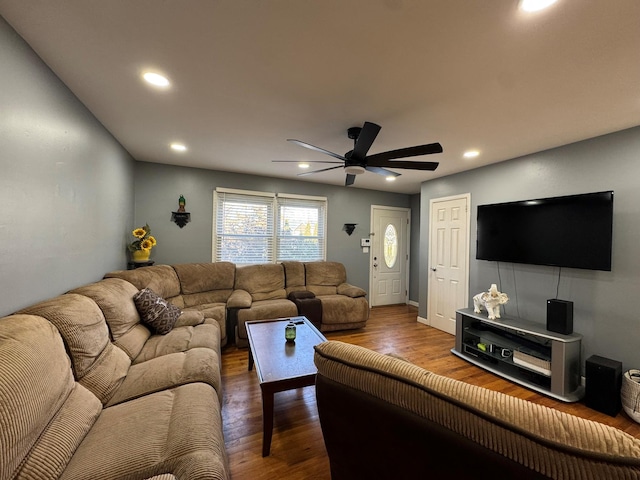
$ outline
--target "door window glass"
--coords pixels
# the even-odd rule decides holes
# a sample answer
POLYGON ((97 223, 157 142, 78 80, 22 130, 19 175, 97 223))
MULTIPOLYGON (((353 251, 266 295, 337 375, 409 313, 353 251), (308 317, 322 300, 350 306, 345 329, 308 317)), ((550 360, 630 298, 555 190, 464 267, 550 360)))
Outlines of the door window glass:
POLYGON ((395 264, 397 259, 398 251, 398 244, 397 233, 396 229, 392 224, 388 224, 385 230, 384 241, 384 258, 387 268, 392 268, 395 264))

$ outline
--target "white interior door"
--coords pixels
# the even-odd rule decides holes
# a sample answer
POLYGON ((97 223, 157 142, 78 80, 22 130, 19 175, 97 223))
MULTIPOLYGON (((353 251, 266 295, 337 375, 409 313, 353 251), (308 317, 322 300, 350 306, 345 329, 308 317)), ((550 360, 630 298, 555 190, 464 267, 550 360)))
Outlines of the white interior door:
POLYGON ((470 194, 430 200, 430 221, 428 301, 428 321, 429 325, 455 335, 455 314, 456 310, 467 306, 469 278, 468 268, 469 258, 469 229, 470 217, 469 212, 470 194))
POLYGON ((370 258, 371 259, 370 300, 371 306, 399 304, 406 304, 408 297, 408 257, 409 225, 410 209, 376 206, 372 206, 372 242, 370 258))

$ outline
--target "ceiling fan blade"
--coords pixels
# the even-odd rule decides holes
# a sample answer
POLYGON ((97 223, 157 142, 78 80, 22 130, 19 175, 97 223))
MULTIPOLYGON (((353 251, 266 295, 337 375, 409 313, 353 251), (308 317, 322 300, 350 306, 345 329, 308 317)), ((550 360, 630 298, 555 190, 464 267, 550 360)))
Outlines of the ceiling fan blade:
POLYGON ((354 184, 356 176, 356 175, 351 174, 347 174, 346 177, 345 182, 345 186, 349 186, 354 184))
POLYGON ((376 138, 381 128, 379 125, 369 122, 365 122, 361 130, 355 143, 353 151, 350 158, 353 160, 361 160, 365 158, 369 150, 376 138))
POLYGON ((391 176, 396 177, 401 175, 401 174, 379 167, 375 166, 371 166, 369 165, 365 167, 366 170, 371 172, 374 173, 385 176, 391 176))
POLYGON ((371 162, 369 159, 367 169, 370 167, 380 167, 395 168, 406 169, 421 170, 434 171, 440 163, 436 162, 392 161, 377 161, 371 162))
POLYGON ((287 139, 287 141, 291 142, 304 147, 333 157, 341 160, 346 161, 347 159, 343 156, 321 148, 312 145, 298 140, 292 139, 287 139))
POLYGON ((314 163, 335 164, 341 164, 345 163, 341 161, 340 162, 336 161, 328 161, 330 160, 322 161, 318 160, 318 161, 296 160, 272 160, 272 162, 277 163, 314 163))
POLYGON ((439 142, 430 144, 404 148, 396 150, 379 153, 366 157, 367 163, 371 164, 370 160, 379 161, 384 161, 399 158, 403 158, 431 154, 442 153, 443 149, 439 142))
POLYGON ((331 170, 339 168, 344 168, 343 165, 339 165, 339 166, 330 167, 323 169, 307 172, 303 172, 296 175, 298 176, 304 176, 322 172, 331 170))

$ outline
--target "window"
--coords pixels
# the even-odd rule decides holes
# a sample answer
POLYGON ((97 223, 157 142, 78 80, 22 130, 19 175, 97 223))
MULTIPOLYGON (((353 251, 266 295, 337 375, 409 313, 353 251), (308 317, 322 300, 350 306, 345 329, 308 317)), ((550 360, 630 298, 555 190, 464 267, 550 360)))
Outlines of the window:
POLYGON ((388 224, 385 230, 384 241, 384 258, 387 268, 392 268, 395 264, 397 259, 398 251, 398 241, 396 229, 393 224, 388 224))
POLYGON ((311 261, 325 259, 326 198, 262 192, 255 192, 218 188, 214 193, 213 261, 228 261, 239 264, 265 263, 288 260, 311 261))

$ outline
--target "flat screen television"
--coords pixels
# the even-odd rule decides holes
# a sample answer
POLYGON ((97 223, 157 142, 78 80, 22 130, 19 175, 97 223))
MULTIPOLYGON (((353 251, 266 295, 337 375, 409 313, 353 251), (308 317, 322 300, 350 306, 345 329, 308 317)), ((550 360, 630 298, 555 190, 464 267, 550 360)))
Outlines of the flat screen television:
POLYGON ((476 259, 597 270, 611 271, 613 211, 613 191, 601 192, 478 206, 477 219, 477 240, 476 259))

